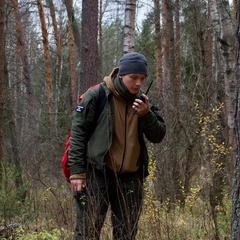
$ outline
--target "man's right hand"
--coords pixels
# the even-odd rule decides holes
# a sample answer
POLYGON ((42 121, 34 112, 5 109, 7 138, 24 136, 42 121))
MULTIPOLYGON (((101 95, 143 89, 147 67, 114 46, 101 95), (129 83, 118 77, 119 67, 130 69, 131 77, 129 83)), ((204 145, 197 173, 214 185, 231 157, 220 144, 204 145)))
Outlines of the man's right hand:
POLYGON ((83 189, 86 185, 86 179, 74 179, 70 180, 71 185, 74 191, 81 193, 83 189))

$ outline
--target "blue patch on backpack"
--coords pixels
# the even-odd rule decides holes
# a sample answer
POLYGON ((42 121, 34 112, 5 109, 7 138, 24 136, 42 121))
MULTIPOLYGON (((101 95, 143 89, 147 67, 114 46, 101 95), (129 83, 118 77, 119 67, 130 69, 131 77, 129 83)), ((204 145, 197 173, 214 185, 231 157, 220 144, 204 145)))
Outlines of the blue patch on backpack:
POLYGON ((76 108, 76 112, 82 113, 84 111, 84 107, 80 105, 79 104, 76 108))

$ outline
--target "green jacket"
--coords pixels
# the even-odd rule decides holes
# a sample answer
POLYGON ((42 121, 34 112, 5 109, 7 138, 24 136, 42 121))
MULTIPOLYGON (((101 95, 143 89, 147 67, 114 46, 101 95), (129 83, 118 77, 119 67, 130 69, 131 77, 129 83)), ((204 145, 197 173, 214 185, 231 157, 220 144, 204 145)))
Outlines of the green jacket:
MULTIPOLYGON (((85 93, 81 102, 80 111, 76 112, 72 125, 70 142, 70 146, 68 154, 69 160, 68 164, 70 168, 70 175, 85 173, 87 162, 101 171, 105 167, 104 158, 110 147, 112 142, 113 127, 114 119, 113 109, 112 94, 107 87, 105 82, 101 82, 102 85, 106 93, 107 101, 97 123, 94 123, 95 117, 95 111, 99 93, 99 87, 95 87, 85 93)), ((157 111, 150 110, 150 112, 144 116, 139 118, 139 140, 141 148, 140 153, 143 171, 146 177, 148 174, 148 154, 144 139, 144 135, 150 142, 155 143, 161 142, 165 135, 166 131, 166 127, 164 121, 157 111)))

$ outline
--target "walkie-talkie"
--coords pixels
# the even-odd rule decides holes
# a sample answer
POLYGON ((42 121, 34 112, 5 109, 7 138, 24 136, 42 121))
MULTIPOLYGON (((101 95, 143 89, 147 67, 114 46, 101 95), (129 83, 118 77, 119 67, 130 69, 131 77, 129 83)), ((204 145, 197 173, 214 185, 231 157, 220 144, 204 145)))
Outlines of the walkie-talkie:
MULTIPOLYGON (((150 83, 146 92, 145 95, 147 95, 150 89, 153 82, 153 79, 150 83)), ((141 100, 145 103, 145 99, 142 95, 138 98, 141 100)))

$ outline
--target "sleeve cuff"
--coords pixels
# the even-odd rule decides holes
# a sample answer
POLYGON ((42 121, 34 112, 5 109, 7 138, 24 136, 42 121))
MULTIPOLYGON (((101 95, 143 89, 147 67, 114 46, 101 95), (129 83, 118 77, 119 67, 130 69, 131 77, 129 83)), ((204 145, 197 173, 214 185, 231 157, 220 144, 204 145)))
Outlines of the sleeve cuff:
POLYGON ((86 179, 86 173, 78 173, 80 174, 75 174, 71 175, 69 179, 71 180, 74 179, 86 179))

